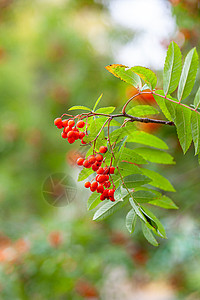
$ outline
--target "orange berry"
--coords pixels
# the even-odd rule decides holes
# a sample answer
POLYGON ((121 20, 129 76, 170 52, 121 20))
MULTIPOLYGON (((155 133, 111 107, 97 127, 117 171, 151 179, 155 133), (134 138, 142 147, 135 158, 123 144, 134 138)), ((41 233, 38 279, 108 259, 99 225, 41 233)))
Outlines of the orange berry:
POLYGON ((76 126, 79 128, 83 128, 85 126, 85 122, 81 120, 79 121, 78 121, 76 126))
POLYGON ((101 154, 97 154, 96 156, 96 160, 99 162, 101 162, 103 160, 103 156, 101 154))
POLYGON ((75 124, 74 120, 68 120, 68 125, 69 127, 73 127, 75 124))
POLYGON ((107 147, 103 146, 102 145, 99 149, 99 152, 102 153, 106 153, 107 151, 107 147))
POLYGON ((61 129, 63 126, 62 119, 60 118, 56 118, 54 121, 54 125, 58 127, 57 128, 61 129))
POLYGON ((77 161, 77 165, 82 166, 84 161, 84 159, 82 158, 78 158, 77 161))
POLYGON ((91 183, 89 182, 87 182, 83 185, 87 188, 89 188, 91 185, 91 183))

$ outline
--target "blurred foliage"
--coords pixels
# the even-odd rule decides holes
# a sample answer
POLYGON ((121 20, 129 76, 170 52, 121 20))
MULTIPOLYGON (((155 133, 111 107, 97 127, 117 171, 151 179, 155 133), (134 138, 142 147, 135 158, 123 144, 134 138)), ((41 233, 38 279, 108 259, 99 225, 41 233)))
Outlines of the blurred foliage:
MULTIPOLYGON (((170 237, 157 250, 146 244, 137 231, 133 238, 124 232, 125 226, 119 213, 101 223, 94 223, 86 212, 87 193, 78 187, 77 199, 67 206, 59 209, 48 205, 42 197, 42 184, 49 175, 59 172, 69 173, 75 179, 78 172, 72 167, 77 154, 74 149, 69 149, 65 141, 59 138, 53 123, 54 118, 66 111, 68 107, 79 104, 92 105, 101 93, 106 104, 117 106, 124 97, 126 88, 127 97, 131 93, 131 89, 108 74, 104 67, 112 62, 110 39, 125 42, 132 37, 133 33, 111 26, 108 8, 99 1, 88 0, 50 1, 0 0, 0 95, 1 109, 0 130, 1 134, 0 145, 1 162, 0 167, 0 194, 1 214, 0 223, 1 227, 0 242, 0 285, 1 299, 90 299, 105 299, 104 294, 111 269, 118 267, 126 270, 127 274, 133 281, 146 283, 164 277, 179 299, 188 299, 189 294, 194 300, 200 297, 199 246, 199 168, 197 168, 197 159, 193 157, 193 149, 184 157, 172 128, 146 128, 147 131, 154 131, 168 142, 172 154, 176 156, 177 167, 161 167, 163 173, 171 180, 178 191, 174 197, 175 202, 182 208, 178 211, 165 214, 161 209, 156 212, 161 215, 170 237)), ((173 38, 185 52, 195 45, 199 50, 200 20, 198 1, 171 1, 172 9, 177 21, 177 35, 173 38)))

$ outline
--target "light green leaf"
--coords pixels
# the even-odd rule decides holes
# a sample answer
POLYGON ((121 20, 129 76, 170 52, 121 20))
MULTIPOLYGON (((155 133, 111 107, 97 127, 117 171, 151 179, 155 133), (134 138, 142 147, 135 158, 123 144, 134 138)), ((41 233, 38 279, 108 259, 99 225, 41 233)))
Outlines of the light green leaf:
POLYGON ((190 93, 191 92, 194 85, 195 80, 198 66, 198 55, 195 47, 194 49, 190 50, 186 57, 183 67, 179 84, 178 91, 178 97, 179 101, 187 97, 190 93))
POLYGON ((115 107, 111 106, 112 107, 107 107, 99 108, 98 111, 97 109, 95 113, 99 113, 108 114, 112 113, 115 109, 115 107))
POLYGON ((138 75, 131 71, 132 70, 127 68, 129 67, 119 64, 114 64, 104 67, 111 73, 115 76, 119 78, 127 83, 132 85, 137 88, 139 88, 142 86, 140 78, 138 75))
POLYGON ((82 169, 78 176, 78 181, 82 181, 89 177, 90 175, 94 173, 95 172, 91 169, 83 168, 85 169, 82 169))
POLYGON ((165 164, 175 164, 175 163, 172 156, 169 154, 163 151, 155 149, 141 147, 139 148, 135 148, 134 151, 135 152, 140 155, 145 159, 148 161, 156 163, 165 164))
POLYGON ((147 176, 139 174, 132 174, 134 175, 129 175, 124 178, 125 185, 129 188, 132 188, 140 186, 148 183, 151 182, 151 178, 150 180, 147 176))
POLYGON ((94 191, 88 199, 87 204, 87 209, 90 210, 94 209, 95 207, 99 205, 102 201, 101 202, 99 193, 95 192, 94 191))
POLYGON ((139 117, 151 115, 158 114, 160 113, 157 109, 152 106, 148 105, 139 105, 132 107, 127 113, 127 114, 137 117, 139 117))
POLYGON ((191 144, 192 140, 191 126, 189 126, 189 125, 191 121, 191 110, 177 103, 171 102, 166 100, 166 105, 169 111, 176 126, 178 137, 179 140, 184 153, 186 153, 191 144))
POLYGON ((161 189, 167 191, 175 192, 175 190, 171 183, 164 177, 158 173, 154 171, 147 169, 143 169, 145 168, 141 169, 144 175, 148 176, 151 180, 152 179, 151 183, 150 183, 151 185, 161 189))
POLYGON ((197 108, 199 107, 200 101, 200 86, 195 96, 194 103, 194 107, 197 108))
POLYGON ((137 218, 137 216, 134 210, 132 208, 128 213, 126 217, 126 226, 129 232, 132 233, 134 232, 136 224, 137 218))
POLYGON ((100 96, 95 103, 95 104, 92 110, 95 111, 95 110, 103 95, 102 93, 100 96))
POLYGON ((147 221, 142 211, 141 210, 140 206, 136 203, 134 199, 130 197, 129 200, 130 203, 134 211, 137 215, 142 220, 146 223, 147 221))
POLYGON ((167 55, 165 61, 163 76, 163 89, 165 94, 170 94, 174 91, 175 91, 178 85, 181 74, 182 64, 182 55, 180 49, 176 43, 172 41, 169 46, 168 48, 167 55))
POLYGON ((127 138, 127 142, 132 142, 142 144, 153 147, 161 149, 168 149, 168 147, 166 143, 159 138, 153 135, 143 131, 135 131, 132 135, 127 138))
POLYGON ((95 213, 93 217, 93 220, 98 221, 102 220, 110 216, 120 209, 124 206, 126 205, 127 201, 126 199, 122 201, 121 200, 113 202, 109 201, 111 200, 106 201, 106 203, 101 206, 95 213))
POLYGON ((195 155, 199 153, 200 151, 200 114, 196 112, 193 111, 191 114, 191 127, 193 140, 195 148, 195 155))
POLYGON ((83 106, 72 106, 69 110, 68 108, 69 112, 71 110, 84 110, 91 111, 91 109, 87 107, 83 106))
POLYGON ((165 116, 169 121, 172 121, 172 118, 166 106, 165 99, 159 96, 159 95, 164 96, 165 96, 164 91, 160 90, 158 90, 157 89, 156 94, 159 94, 157 95, 153 94, 154 97, 157 103, 165 116))
POLYGON ((168 197, 164 195, 165 196, 162 196, 157 199, 150 201, 149 204, 153 205, 166 209, 178 209, 178 208, 174 202, 168 197))
POLYGON ((142 229, 144 236, 147 240, 147 241, 153 245, 153 246, 157 246, 159 245, 157 241, 153 235, 153 233, 151 231, 144 222, 140 222, 142 223, 142 229))
POLYGON ((156 87, 157 79, 157 78, 154 72, 151 70, 147 68, 139 66, 136 66, 129 69, 138 75, 143 79, 150 88, 150 89, 154 89, 156 87))
MULTIPOLYGON (((93 120, 90 124, 89 129, 89 135, 84 137, 84 141, 87 143, 95 139, 97 135, 100 131, 102 127, 101 121, 100 123, 98 119, 93 120)), ((105 135, 104 136, 104 131, 102 130, 99 136, 99 138, 100 138, 104 139, 105 135)))

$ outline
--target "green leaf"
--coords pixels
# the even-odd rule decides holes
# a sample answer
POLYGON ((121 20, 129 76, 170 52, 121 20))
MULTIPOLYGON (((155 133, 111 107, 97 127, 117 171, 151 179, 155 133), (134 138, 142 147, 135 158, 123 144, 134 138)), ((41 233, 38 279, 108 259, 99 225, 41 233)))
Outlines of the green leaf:
MULTIPOLYGON (((119 170, 121 174, 123 177, 134 174, 140 174, 142 173, 141 169, 137 166, 136 165, 124 162, 120 162, 118 165, 119 170)), ((117 171, 116 169, 115 174, 118 175, 118 170, 117 171)))
POLYGON ((153 205, 166 209, 178 209, 178 208, 174 202, 168 197, 164 195, 165 196, 162 196, 157 199, 150 201, 149 204, 153 205))
POLYGON ((199 107, 200 101, 200 86, 196 94, 194 101, 194 107, 197 108, 199 107))
POLYGON ((108 217, 113 214, 120 209, 125 205, 126 205, 127 201, 126 199, 122 201, 121 200, 113 202, 112 202, 109 200, 96 211, 93 217, 93 220, 98 221, 102 220, 108 217))
POLYGON ((151 70, 147 68, 139 66, 136 66, 129 69, 141 77, 146 83, 150 88, 150 89, 154 89, 156 87, 157 79, 157 78, 154 72, 151 70))
POLYGON ((139 154, 135 151, 137 149, 132 150, 128 148, 124 147, 118 154, 116 158, 118 162, 119 161, 120 161, 138 164, 147 164, 146 160, 142 157, 144 156, 139 154))
MULTIPOLYGON (((109 137, 110 139, 110 141, 111 143, 118 142, 124 138, 124 137, 129 135, 129 130, 128 132, 125 127, 121 127, 123 128, 119 128, 110 133, 109 137)), ((131 135, 133 133, 131 132, 130 132, 131 135)), ((134 130, 135 130, 134 126, 133 129, 134 130)))
POLYGON ((158 197, 157 196, 154 192, 153 194, 153 192, 140 190, 141 191, 136 191, 132 193, 133 197, 137 202, 142 203, 148 202, 158 197))
POLYGON ((95 113, 99 113, 108 114, 112 113, 115 109, 115 107, 111 106, 112 107, 107 107, 99 108, 98 111, 97 109, 95 113))
POLYGON ((88 197, 87 205, 87 209, 90 210, 94 209, 95 207, 99 205, 102 201, 101 202, 99 193, 95 192, 94 193, 93 192, 89 198, 88 197))
POLYGON ((151 180, 152 179, 151 183, 150 183, 151 185, 163 190, 168 191, 175 192, 175 190, 171 183, 164 177, 158 173, 154 171, 147 169, 143 169, 145 168, 141 169, 144 175, 148 176, 151 180))
POLYGON ((95 103, 95 104, 92 110, 95 111, 95 110, 103 95, 104 94, 101 94, 95 103))
POLYGON ((128 213, 126 217, 126 226, 129 232, 132 233, 134 232, 136 224, 137 218, 137 216, 134 210, 132 208, 128 213))
POLYGON ((165 61, 163 76, 163 89, 165 94, 170 94, 174 91, 175 91, 178 85, 181 74, 182 64, 182 55, 180 49, 176 43, 172 41, 169 46, 168 48, 167 55, 165 61))
POLYGON ((189 126, 189 125, 191 121, 191 110, 177 103, 171 102, 166 100, 166 104, 169 111, 176 126, 178 137, 180 143, 184 153, 186 153, 191 144, 192 140, 191 126, 189 126))
MULTIPOLYGON (((102 127, 101 121, 100 123, 98 119, 93 120, 90 124, 89 129, 89 135, 84 137, 84 141, 87 143, 95 139, 97 135, 97 133, 98 135, 102 127)), ((105 135, 104 136, 104 131, 102 130, 99 136, 100 138, 104 139, 105 135)))
POLYGON ((142 86, 140 78, 138 75, 131 71, 132 70, 127 68, 129 67, 119 64, 114 64, 104 67, 111 73, 115 76, 119 78, 129 84, 132 85, 137 88, 142 86))
POLYGON ((148 183, 151 182, 151 178, 150 180, 147 176, 139 174, 132 174, 134 175, 129 175, 124 178, 125 185, 129 188, 132 188, 140 186, 148 183))
POLYGON ((154 230, 155 228, 155 233, 159 236, 163 238, 167 238, 166 235, 165 230, 163 226, 156 216, 150 211, 145 207, 143 206, 141 206, 143 213, 144 214, 153 221, 153 223, 148 225, 152 226, 153 225, 154 230))
POLYGON ((95 172, 91 169, 88 169, 84 168, 84 170, 83 168, 79 174, 78 179, 78 181, 82 181, 89 177, 90 175, 94 173, 95 172))
POLYGON ((196 112, 193 111, 191 114, 191 127, 193 140, 195 148, 195 155, 199 153, 200 151, 200 114, 196 112))
POLYGON ((198 55, 195 47, 194 49, 190 50, 186 57, 183 67, 179 84, 178 91, 178 97, 179 101, 180 101, 188 96, 192 90, 195 81, 198 65, 198 55))
POLYGON ((143 221, 142 223, 142 229, 144 236, 147 240, 147 241, 153 245, 154 246, 158 246, 158 242, 157 241, 153 235, 153 233, 151 231, 143 221))
POLYGON ((172 156, 169 154, 163 151, 155 149, 141 147, 139 148, 135 148, 134 151, 135 152, 140 155, 145 159, 148 161, 156 163, 165 164, 175 164, 175 163, 172 156))
MULTIPOLYGON (((103 125, 108 118, 109 117, 106 117, 96 116, 96 120, 98 120, 98 123, 101 124, 102 127, 103 125)), ((117 121, 113 118, 110 123, 110 127, 113 126, 121 126, 121 123, 117 121)), ((106 123, 105 127, 109 126, 108 125, 108 123, 106 123)))
POLYGON ((87 107, 83 106, 72 106, 69 110, 68 108, 69 112, 71 110, 84 110, 91 111, 91 109, 87 107))
POLYGON ((153 135, 143 131, 135 131, 132 135, 127 138, 127 142, 132 142, 142 144, 156 148, 163 149, 168 149, 168 147, 166 143, 159 138, 153 135))
POLYGON ((148 105, 139 105, 132 107, 127 113, 127 114, 137 117, 139 117, 151 115, 158 114, 160 113, 157 109, 152 106, 148 105))
POLYGON ((164 91, 160 90, 158 90, 157 89, 156 94, 160 94, 158 95, 153 94, 154 97, 157 103, 165 116, 169 121, 172 121, 172 118, 166 106, 165 99, 159 96, 159 95, 164 96, 165 96, 164 91))

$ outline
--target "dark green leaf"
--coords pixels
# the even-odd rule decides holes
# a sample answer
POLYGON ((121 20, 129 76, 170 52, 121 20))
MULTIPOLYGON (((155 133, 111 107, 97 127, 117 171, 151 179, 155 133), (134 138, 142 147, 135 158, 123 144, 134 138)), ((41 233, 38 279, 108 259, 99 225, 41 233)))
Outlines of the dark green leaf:
POLYGON ((157 89, 156 94, 160 94, 158 95, 153 94, 154 97, 157 103, 165 116, 169 121, 172 121, 172 118, 166 106, 165 100, 164 98, 159 96, 159 95, 164 96, 165 96, 164 91, 160 90, 158 90, 157 89))
POLYGON ((141 156, 144 156, 139 154, 134 151, 137 149, 132 150, 128 148, 125 147, 118 153, 117 160, 120 162, 124 161, 125 162, 133 163, 138 164, 145 164, 147 163, 145 159, 141 156))
POLYGON ((165 209, 178 209, 178 208, 174 202, 168 197, 164 195, 165 196, 162 196, 157 199, 150 201, 149 204, 153 205, 158 206, 165 209))
POLYGON ((148 183, 151 182, 151 179, 150 179, 144 175, 138 174, 132 174, 134 175, 129 175, 124 178, 125 185, 129 188, 132 188, 140 186, 148 183))
MULTIPOLYGON (((123 177, 134 174, 140 174, 142 173, 141 169, 137 166, 136 165, 124 162, 120 162, 118 165, 119 169, 120 172, 123 177)), ((118 170, 116 170, 115 172, 116 176, 118 174, 118 170)))
POLYGON ((126 199, 122 201, 121 200, 113 202, 112 202, 109 200, 104 204, 96 211, 94 215, 93 220, 98 221, 102 220, 108 217, 120 209, 125 205, 126 205, 127 201, 126 199))
POLYGON ((150 191, 146 191, 140 190, 141 191, 136 191, 132 193, 133 197, 137 202, 142 203, 148 202, 158 197, 157 196, 155 193, 154 193, 150 191))

